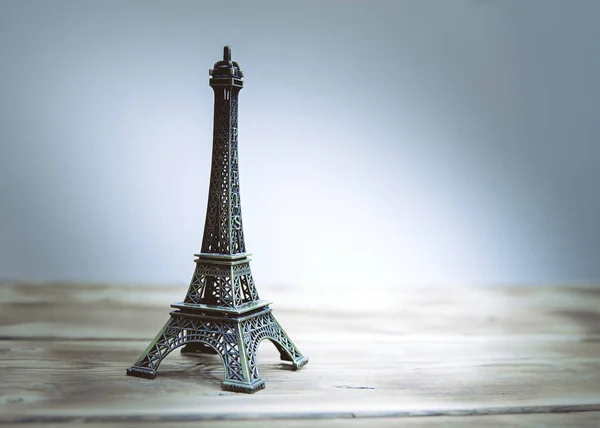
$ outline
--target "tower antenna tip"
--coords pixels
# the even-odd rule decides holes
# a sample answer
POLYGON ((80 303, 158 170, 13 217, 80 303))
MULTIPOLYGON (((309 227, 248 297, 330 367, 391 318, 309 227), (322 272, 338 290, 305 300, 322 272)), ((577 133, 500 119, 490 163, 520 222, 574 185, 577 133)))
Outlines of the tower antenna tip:
POLYGON ((223 60, 226 61, 231 61, 231 50, 230 46, 226 45, 224 47, 223 56, 223 60))

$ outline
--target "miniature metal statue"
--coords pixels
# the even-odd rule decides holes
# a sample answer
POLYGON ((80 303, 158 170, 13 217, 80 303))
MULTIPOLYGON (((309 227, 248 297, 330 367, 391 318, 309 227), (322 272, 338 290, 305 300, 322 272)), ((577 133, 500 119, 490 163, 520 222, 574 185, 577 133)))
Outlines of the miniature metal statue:
POLYGON ((170 313, 170 318, 134 365, 127 370, 128 375, 153 379, 162 360, 172 351, 181 346, 184 353, 217 353, 221 357, 225 370, 225 378, 222 384, 224 390, 252 393, 265 387, 257 368, 257 347, 263 339, 269 339, 277 348, 283 361, 291 361, 295 370, 308 363, 308 358, 302 355, 273 316, 269 301, 259 299, 250 268, 250 254, 246 253, 241 213, 238 168, 238 95, 243 86, 243 74, 236 62, 231 60, 231 49, 225 45, 223 60, 216 63, 210 72, 210 84, 215 94, 212 163, 207 211, 201 253, 196 255, 196 268, 184 301, 170 306, 177 309, 170 313))

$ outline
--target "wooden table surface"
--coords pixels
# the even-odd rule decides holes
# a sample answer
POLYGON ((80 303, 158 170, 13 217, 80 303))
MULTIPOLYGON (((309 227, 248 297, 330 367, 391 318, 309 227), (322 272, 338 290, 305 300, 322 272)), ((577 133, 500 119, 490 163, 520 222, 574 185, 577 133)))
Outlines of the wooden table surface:
POLYGON ((182 301, 187 287, 149 287, 70 284, 4 283, 0 285, 0 425, 114 427, 118 426, 183 427, 201 426, 228 427, 438 426, 600 426, 600 288, 554 287, 492 287, 402 288, 383 290, 337 288, 312 290, 258 287, 262 298, 273 300, 274 314, 310 362, 299 371, 291 371, 288 363, 280 361, 275 347, 267 340, 259 347, 259 370, 267 388, 252 395, 221 391, 220 386, 224 373, 218 356, 191 356, 173 352, 163 362, 154 381, 126 376, 125 369, 132 365, 167 318, 171 303, 182 301))

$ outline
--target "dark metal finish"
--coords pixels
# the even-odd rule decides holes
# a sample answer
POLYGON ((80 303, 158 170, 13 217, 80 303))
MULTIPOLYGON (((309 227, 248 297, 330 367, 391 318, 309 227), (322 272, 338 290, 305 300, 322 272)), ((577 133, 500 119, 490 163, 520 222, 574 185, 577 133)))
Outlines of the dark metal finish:
POLYGON ((302 355, 276 320, 269 306, 271 302, 259 299, 250 268, 250 254, 246 253, 242 221, 239 186, 238 161, 238 95, 243 86, 243 74, 236 62, 231 60, 231 49, 225 45, 223 59, 217 62, 209 72, 211 76, 209 83, 215 94, 212 161, 209 194, 201 253, 196 255, 196 267, 184 302, 170 305, 178 310, 170 313, 170 318, 134 365, 126 371, 128 375, 153 379, 161 362, 172 350, 183 346, 182 353, 195 353, 218 354, 222 359, 225 369, 225 379, 221 387, 226 390, 251 393, 265 387, 258 373, 256 352, 261 341, 268 338, 278 349, 282 360, 291 361, 294 370, 308 363, 308 358, 302 355))

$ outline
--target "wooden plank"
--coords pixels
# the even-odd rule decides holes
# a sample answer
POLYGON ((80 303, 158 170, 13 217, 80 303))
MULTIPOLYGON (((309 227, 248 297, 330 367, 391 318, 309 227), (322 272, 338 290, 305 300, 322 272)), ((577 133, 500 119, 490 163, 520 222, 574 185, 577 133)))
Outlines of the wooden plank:
POLYGON ((75 420, 83 418, 93 421, 166 417, 175 420, 197 419, 201 420, 311 417, 319 418, 373 417, 465 413, 503 412, 532 412, 541 406, 549 412, 555 407, 584 406, 585 410, 600 410, 600 343, 590 342, 491 339, 482 341, 464 338, 456 341, 416 341, 376 342, 367 346, 360 342, 336 342, 335 346, 323 341, 306 342, 307 353, 313 357, 310 364, 298 372, 290 371, 285 364, 278 361, 275 348, 265 343, 259 350, 260 372, 267 385, 265 390, 253 395, 224 392, 219 389, 224 372, 217 356, 187 356, 174 352, 163 363, 155 380, 126 377, 124 371, 137 357, 145 343, 124 341, 0 341, 2 356, 0 396, 0 422, 22 422, 59 417, 75 420))
MULTIPOLYGON (((348 289, 338 295, 334 290, 319 290, 309 294, 296 289, 268 288, 260 295, 275 301, 273 308, 275 314, 295 338, 297 334, 312 338, 363 334, 368 336, 431 335, 567 335, 597 340, 600 336, 600 289, 565 287, 465 287, 461 288, 410 288, 379 290, 377 295, 365 302, 364 291, 348 289)), ((168 317, 169 304, 183 300, 186 289, 182 287, 122 287, 106 285, 56 284, 37 285, 13 283, 0 284, 0 338, 140 338, 151 339, 168 317)))
POLYGON ((390 417, 432 422, 455 421, 467 415, 510 425, 511 415, 571 411, 595 416, 600 409, 600 290, 564 287, 478 287, 381 290, 376 299, 365 304, 363 294, 349 289, 335 298, 326 289, 307 296, 298 290, 270 288, 264 296, 275 301, 275 315, 312 362, 299 372, 291 372, 268 341, 259 348, 260 372, 268 387, 254 396, 224 392, 219 388, 224 372, 217 356, 186 356, 174 351, 164 362, 155 381, 124 376, 124 370, 133 363, 168 316, 168 304, 181 300, 186 290, 179 287, 123 287, 104 285, 50 284, 42 285, 6 283, 0 285, 0 423, 76 423, 117 425, 126 423, 155 424, 203 420, 218 425, 222 419, 234 424, 241 420, 294 423, 293 418, 310 419, 329 426, 361 419, 384 421, 390 417))
MULTIPOLYGON (((600 412, 591 411, 572 413, 540 413, 528 414, 452 416, 420 416, 399 418, 374 418, 322 419, 307 420, 303 419, 290 420, 280 419, 264 420, 266 419, 236 421, 232 420, 212 421, 202 421, 200 426, 198 421, 169 422, 159 421, 138 423, 132 422, 131 426, 141 426, 151 428, 201 428, 304 428, 308 426, 316 428, 368 428, 377 427, 381 428, 412 427, 461 427, 470 426, 500 427, 509 428, 516 427, 525 428, 560 427, 597 428, 600 420, 600 412)), ((124 422, 91 422, 80 421, 67 426, 73 426, 85 423, 85 428, 109 428, 122 427, 124 422)), ((64 428, 65 423, 43 423, 44 428, 64 428)), ((23 427, 23 424, 9 424, 4 426, 18 428, 23 427)))

